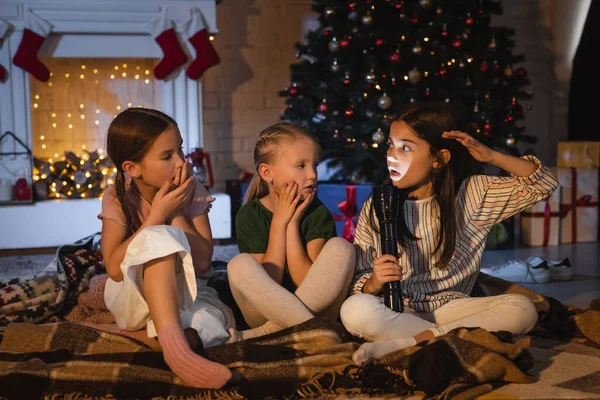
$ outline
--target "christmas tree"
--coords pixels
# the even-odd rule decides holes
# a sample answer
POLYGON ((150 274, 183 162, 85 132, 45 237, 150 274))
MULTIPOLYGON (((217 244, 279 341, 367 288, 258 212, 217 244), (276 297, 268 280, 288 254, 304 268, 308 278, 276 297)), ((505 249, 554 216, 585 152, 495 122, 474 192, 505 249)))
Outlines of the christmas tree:
POLYGON ((525 135, 519 121, 524 119, 525 109, 531 107, 521 102, 533 96, 526 88, 529 84, 526 70, 518 65, 525 57, 513 54, 515 32, 511 28, 490 26, 491 15, 503 13, 501 2, 496 0, 456 0, 452 1, 430 0, 313 0, 312 7, 318 14, 319 28, 308 33, 305 42, 296 44, 296 57, 300 60, 291 65, 290 85, 278 94, 287 98, 280 118, 306 124, 319 140, 324 152, 324 158, 343 166, 333 180, 349 183, 382 181, 387 172, 383 159, 390 121, 408 105, 415 102, 448 102, 462 110, 468 126, 468 132, 486 144, 518 154, 516 143, 520 141, 534 143, 536 138, 525 135))

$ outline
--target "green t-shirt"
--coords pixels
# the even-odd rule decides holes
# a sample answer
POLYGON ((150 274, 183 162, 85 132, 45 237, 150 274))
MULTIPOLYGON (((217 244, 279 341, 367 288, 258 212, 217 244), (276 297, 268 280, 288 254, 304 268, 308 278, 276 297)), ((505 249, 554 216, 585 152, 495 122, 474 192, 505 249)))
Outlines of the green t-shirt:
MULTIPOLYGON (((243 205, 237 213, 235 221, 237 240, 240 253, 262 254, 266 253, 273 214, 256 198, 243 205)), ((301 220, 299 228, 303 246, 306 250, 307 243, 315 239, 322 238, 328 240, 337 235, 334 220, 330 212, 319 199, 315 198, 308 207, 301 220)), ((282 286, 293 293, 297 288, 292 279, 286 263, 282 282, 282 286)))

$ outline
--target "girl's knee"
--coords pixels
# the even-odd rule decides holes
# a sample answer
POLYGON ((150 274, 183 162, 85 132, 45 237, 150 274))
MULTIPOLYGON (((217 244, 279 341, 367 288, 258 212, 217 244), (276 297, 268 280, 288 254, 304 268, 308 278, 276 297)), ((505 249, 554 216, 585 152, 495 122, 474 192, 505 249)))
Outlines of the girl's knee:
POLYGON ((357 294, 351 296, 344 301, 340 310, 340 318, 347 331, 356 336, 365 337, 370 337, 371 333, 368 328, 375 328, 375 318, 378 313, 378 309, 382 307, 381 301, 374 296, 367 294, 357 294))
POLYGON ((227 274, 230 282, 240 278, 242 274, 250 269, 250 265, 257 262, 255 258, 251 255, 247 253, 240 253, 232 258, 227 265, 227 274))
POLYGON ((519 294, 511 294, 506 296, 505 303, 511 305, 510 316, 515 322, 513 329, 513 334, 526 334, 534 327, 538 320, 538 312, 534 303, 526 296, 519 294))
POLYGON ((339 237, 335 237, 328 240, 323 248, 322 253, 332 256, 344 266, 349 267, 353 270, 354 268, 355 254, 353 245, 345 239, 339 237))

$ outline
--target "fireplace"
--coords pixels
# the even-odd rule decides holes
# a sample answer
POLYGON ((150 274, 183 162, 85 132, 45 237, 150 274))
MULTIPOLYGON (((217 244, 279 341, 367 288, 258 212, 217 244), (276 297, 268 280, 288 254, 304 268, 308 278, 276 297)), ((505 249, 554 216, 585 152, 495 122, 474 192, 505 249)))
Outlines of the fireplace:
MULTIPOLYGON (((135 106, 155 107, 174 117, 178 124, 184 140, 184 150, 187 154, 194 148, 203 147, 202 112, 202 82, 186 77, 185 68, 196 56, 186 34, 192 12, 200 9, 211 33, 216 33, 216 0, 175 1, 129 0, 93 2, 73 0, 49 2, 42 0, 5 1, 0 4, 0 18, 15 27, 0 50, 0 62, 8 71, 8 80, 0 85, 0 133, 11 131, 32 150, 34 157, 54 161, 70 151, 84 162, 92 151, 103 154, 104 138, 109 123, 120 110, 135 106), (50 23, 53 27, 38 55, 53 74, 47 82, 42 82, 11 63, 32 15, 50 23), (163 80, 153 78, 153 68, 164 55, 150 32, 150 25, 162 18, 173 25, 188 56, 188 63, 163 80)), ((0 233, 0 248, 49 247, 67 243, 100 230, 100 223, 96 217, 100 210, 100 199, 87 196, 60 196, 57 192, 55 200, 37 201, 33 204, 1 206, 0 213, 3 228, 0 233)), ((231 237, 229 199, 225 194, 216 193, 217 199, 210 214, 214 238, 231 237)))

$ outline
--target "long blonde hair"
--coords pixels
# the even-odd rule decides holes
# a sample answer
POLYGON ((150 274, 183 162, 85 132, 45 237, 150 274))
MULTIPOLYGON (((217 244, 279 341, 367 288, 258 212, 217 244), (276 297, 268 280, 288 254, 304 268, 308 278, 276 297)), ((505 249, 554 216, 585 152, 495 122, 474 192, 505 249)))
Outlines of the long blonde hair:
POLYGON ((254 160, 256 172, 249 185, 245 195, 244 202, 245 203, 256 198, 261 198, 269 193, 268 183, 258 174, 258 169, 261 164, 270 164, 276 159, 277 155, 281 149, 281 143, 286 140, 297 139, 301 137, 309 139, 313 142, 320 153, 321 149, 315 137, 307 130, 303 127, 289 122, 280 122, 266 128, 260 133, 254 149, 254 160))

